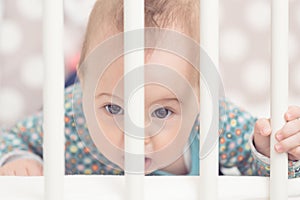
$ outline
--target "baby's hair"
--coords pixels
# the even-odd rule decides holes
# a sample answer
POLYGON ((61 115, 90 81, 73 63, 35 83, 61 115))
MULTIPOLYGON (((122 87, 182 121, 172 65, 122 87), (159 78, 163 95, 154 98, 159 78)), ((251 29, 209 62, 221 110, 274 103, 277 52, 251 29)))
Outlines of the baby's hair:
MULTIPOLYGON (((145 0, 145 27, 154 27, 171 29, 176 26, 180 28, 183 32, 185 34, 192 38, 199 43, 199 0, 145 0)), ((81 55, 79 66, 83 63, 89 52, 104 39, 110 37, 112 33, 118 33, 123 32, 123 0, 97 0, 90 15, 90 16, 83 45, 81 55)))

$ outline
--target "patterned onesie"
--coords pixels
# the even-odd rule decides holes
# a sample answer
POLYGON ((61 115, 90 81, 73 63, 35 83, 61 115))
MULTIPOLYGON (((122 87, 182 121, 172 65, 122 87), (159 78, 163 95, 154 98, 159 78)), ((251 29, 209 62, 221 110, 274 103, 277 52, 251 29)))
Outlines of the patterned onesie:
MULTIPOLYGON (((253 138, 252 133, 256 119, 248 113, 232 104, 232 103, 225 99, 220 101, 220 126, 219 149, 219 165, 223 174, 238 175, 252 175, 269 176, 270 171, 268 158, 257 152, 253 144, 253 138)), ((84 115, 82 109, 82 94, 79 86, 76 84, 69 87, 65 90, 65 174, 101 174, 120 175, 124 173, 120 168, 111 162, 98 151, 90 137, 85 121, 84 115)), ((0 167, 6 163, 16 159, 25 158, 30 158, 42 162, 42 140, 43 136, 42 123, 42 112, 39 112, 19 122, 10 129, 2 129, 0 135, 0 167)), ((199 161, 199 125, 196 121, 190 135, 189 162, 189 175, 199 175, 199 161)), ((300 177, 300 161, 289 161, 289 178, 300 177)), ((159 169, 158 170, 149 175, 172 175, 159 169)))

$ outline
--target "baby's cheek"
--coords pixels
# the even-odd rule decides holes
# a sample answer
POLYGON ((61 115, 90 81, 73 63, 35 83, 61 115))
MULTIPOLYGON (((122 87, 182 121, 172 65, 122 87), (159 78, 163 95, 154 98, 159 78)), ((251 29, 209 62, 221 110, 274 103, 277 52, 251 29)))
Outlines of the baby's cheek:
POLYGON ((124 139, 123 132, 122 132, 117 128, 116 128, 113 127, 109 128, 104 131, 104 135, 107 137, 111 144, 119 148, 119 149, 123 149, 124 147, 124 139))
POLYGON ((122 130, 118 127, 114 121, 115 120, 98 120, 98 123, 103 134, 108 140, 110 143, 112 145, 119 148, 119 149, 123 149, 124 147, 124 135, 122 130))
POLYGON ((165 148, 170 147, 173 145, 176 145, 178 142, 178 140, 181 140, 179 133, 180 128, 180 124, 173 122, 175 123, 167 123, 161 131, 153 138, 155 143, 155 151, 159 151, 165 148))

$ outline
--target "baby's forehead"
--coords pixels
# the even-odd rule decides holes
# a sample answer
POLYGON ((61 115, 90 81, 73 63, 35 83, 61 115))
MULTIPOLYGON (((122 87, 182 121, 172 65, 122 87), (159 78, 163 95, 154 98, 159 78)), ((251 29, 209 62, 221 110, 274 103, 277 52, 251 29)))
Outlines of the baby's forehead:
MULTIPOLYGON (((180 45, 175 47, 166 48, 168 45, 164 39, 167 37, 168 31, 166 33, 162 34, 158 41, 154 41, 152 46, 149 47, 145 45, 144 53, 145 61, 145 65, 156 65, 157 68, 167 67, 183 77, 189 81, 193 85, 197 84, 199 78, 199 73, 197 68, 190 63, 197 65, 198 62, 195 55, 197 51, 193 51, 196 45, 188 39, 186 40, 180 41, 180 45), (178 49, 180 46, 180 51, 176 52, 176 55, 172 50, 173 48, 178 49), (161 46, 165 47, 164 50, 161 46)), ((123 54, 124 46, 124 36, 122 32, 117 33, 111 30, 104 35, 104 33, 99 35, 97 34, 99 38, 93 38, 93 51, 88 52, 94 58, 99 57, 99 63, 102 59, 106 60, 102 57, 109 57, 109 55, 115 55, 109 62, 111 66, 106 66, 108 63, 103 64, 107 68, 105 73, 110 75, 108 77, 120 77, 123 75, 124 67, 124 58, 123 54), (106 37, 107 42, 103 41, 106 37), (112 35, 111 39, 108 35, 112 35), (101 54, 97 52, 103 52, 101 54)), ((86 67, 82 67, 82 69, 87 68, 92 68, 86 65, 86 67)), ((149 74, 147 73, 144 75, 149 76, 149 74)), ((91 71, 97 70, 95 68, 91 71)))
MULTIPOLYGON (((186 61, 180 57, 168 52, 166 52, 159 50, 161 51, 152 51, 151 55, 147 58, 144 66, 145 82, 146 85, 164 85, 164 84, 168 85, 169 83, 173 86, 179 87, 178 84, 185 83, 190 85, 194 87, 198 83, 197 80, 196 70, 186 61)), ((118 84, 123 84, 125 76, 136 78, 133 71, 130 75, 124 75, 124 57, 120 57, 107 67, 105 71, 99 79, 98 87, 109 91, 113 91, 118 84)))
POLYGON ((173 71, 189 79, 190 77, 189 75, 195 70, 194 66, 190 63, 184 58, 171 52, 166 51, 157 49, 153 49, 150 54, 146 57, 145 62, 146 66, 149 65, 154 65, 158 68, 157 72, 159 72, 159 69, 168 68, 172 71, 173 71))
MULTIPOLYGON (((177 65, 176 67, 165 66, 158 64, 148 64, 144 67, 144 71, 145 77, 144 82, 137 88, 140 88, 140 86, 144 86, 145 93, 146 97, 148 103, 157 101, 165 99, 182 99, 182 97, 187 97, 190 91, 192 91, 195 87, 192 78, 188 72, 188 70, 183 67, 180 70, 177 65)), ((101 93, 116 94, 116 96, 123 98, 124 94, 124 84, 125 76, 128 76, 127 79, 136 79, 136 76, 130 72, 127 74, 123 74, 124 70, 118 65, 122 64, 123 60, 119 59, 115 64, 110 66, 103 75, 100 79, 100 81, 97 86, 97 93, 101 93)))
MULTIPOLYGON (((176 73, 189 79, 191 74, 196 72, 197 71, 195 67, 185 59, 182 57, 170 52, 158 49, 150 49, 152 50, 147 49, 146 51, 145 49, 145 63, 144 67, 145 71, 145 76, 149 75, 150 76, 156 73, 162 72, 161 73, 165 72, 165 75, 176 73), (155 68, 156 70, 155 71, 151 70, 147 70, 150 68, 151 69, 155 68)), ((117 76, 123 76, 124 68, 124 56, 121 56, 115 60, 107 67, 106 72, 110 74, 110 76, 116 75, 117 76)))

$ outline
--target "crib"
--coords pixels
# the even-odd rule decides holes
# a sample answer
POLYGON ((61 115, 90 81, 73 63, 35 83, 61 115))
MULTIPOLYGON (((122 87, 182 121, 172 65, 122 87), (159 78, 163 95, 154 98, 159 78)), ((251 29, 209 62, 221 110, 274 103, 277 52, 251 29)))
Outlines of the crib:
MULTIPOLYGON (((67 200, 96 199, 123 200, 124 198, 126 188, 125 185, 125 177, 106 176, 70 176, 64 177, 64 194, 62 199, 67 200)), ((184 199, 197 200, 202 199, 199 190, 199 177, 144 177, 144 188, 145 200, 162 199, 169 199, 180 200, 184 199)), ((218 190, 217 199, 224 200, 267 200, 269 195, 269 178, 253 177, 239 177, 223 176, 218 178, 218 190), (249 187, 256 188, 249 193, 249 187)), ((12 178, 8 177, 1 177, 1 190, 0 192, 1 198, 9 200, 40 200, 44 198, 44 178, 38 177, 28 177, 30 178, 16 177, 12 178)), ((288 188, 289 200, 299 200, 299 190, 297 186, 299 186, 299 181, 295 180, 291 180, 287 186, 288 188)), ((212 189, 211 191, 216 192, 212 189)))
MULTIPOLYGON (((300 200, 300 178, 287 180, 287 155, 278 155, 271 151, 271 177, 250 177, 218 176, 218 151, 217 147, 207 156, 201 160, 200 177, 175 176, 169 177, 164 176, 156 177, 143 176, 144 164, 144 158, 137 160, 141 174, 125 174, 125 176, 75 176, 64 176, 64 94, 63 39, 63 0, 44 0, 44 50, 47 76, 45 80, 44 97, 44 177, 0 177, 0 197, 7 200, 36 200, 40 199, 51 200, 103 199, 116 200, 126 199, 131 200, 155 200, 165 199, 214 200, 218 199, 223 200, 230 199, 237 200, 256 199, 285 200, 283 199, 300 200), (59 115, 55 114, 52 110, 59 111, 59 115)), ((272 130, 278 130, 283 124, 281 117, 287 107, 288 89, 288 57, 287 53, 288 29, 288 1, 272 0, 272 87, 277 89, 272 91, 272 130)), ((201 0, 201 46, 211 58, 213 63, 218 67, 218 0, 201 0)), ((124 0, 124 30, 128 31, 144 28, 144 2, 139 0, 124 0)), ((133 70, 132 66, 139 66, 144 64, 144 50, 125 56, 125 72, 133 70)), ((144 142, 125 136, 125 151, 144 154, 144 142)), ((138 99, 139 103, 137 107, 133 107, 129 112, 135 113, 139 110, 143 111, 136 119, 138 123, 143 124, 144 109, 144 94, 139 94, 138 99)), ((211 101, 207 90, 201 81, 201 104, 206 105, 211 101)), ((211 111, 202 105, 201 115, 212 115, 211 111)), ((202 133, 210 128, 204 125, 209 123, 204 122, 201 126, 202 133)), ((202 134, 201 142, 205 140, 206 135, 202 134)), ((128 79, 125 85, 125 97, 126 95, 126 85, 130 84, 128 79)), ((213 106, 218 106, 216 97, 213 106)), ((272 136, 271 144, 275 144, 275 140, 272 136)), ((125 53, 126 51, 126 42, 130 42, 125 40, 125 53)), ((218 124, 217 117, 214 123, 218 124)))

